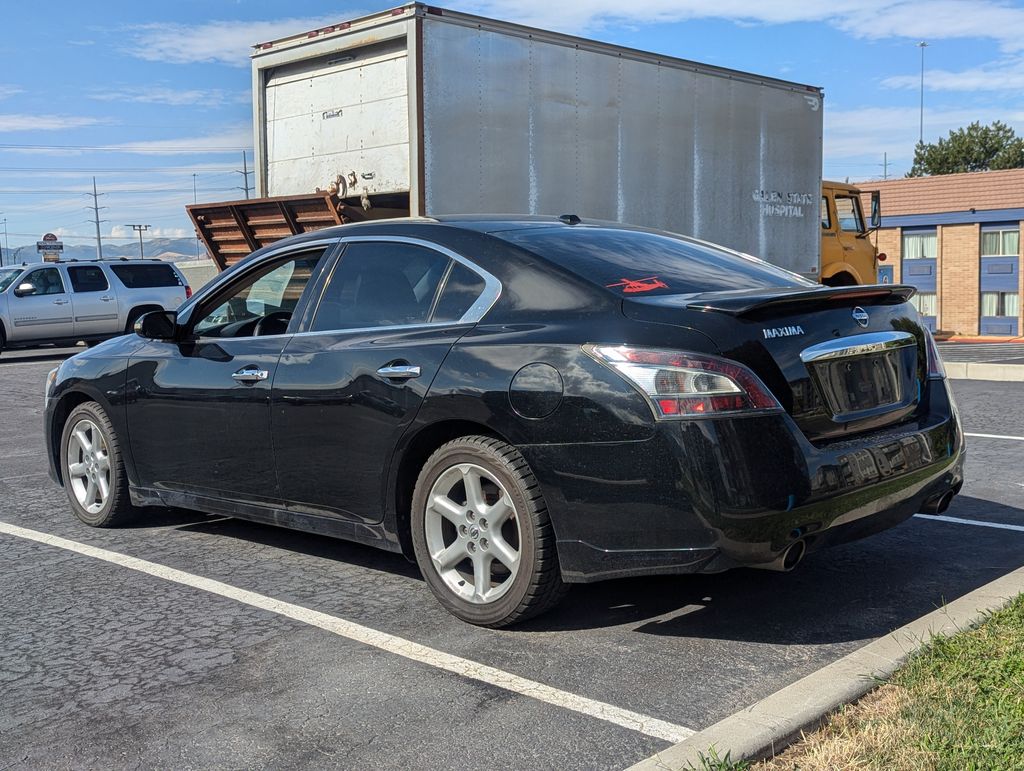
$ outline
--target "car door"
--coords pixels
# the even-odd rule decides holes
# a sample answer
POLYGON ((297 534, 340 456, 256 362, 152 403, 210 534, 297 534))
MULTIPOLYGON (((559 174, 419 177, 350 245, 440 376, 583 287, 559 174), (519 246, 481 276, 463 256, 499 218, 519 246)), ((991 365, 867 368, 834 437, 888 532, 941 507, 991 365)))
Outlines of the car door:
POLYGON ((74 265, 66 268, 72 292, 74 315, 74 335, 84 338, 119 334, 125 330, 119 328, 118 304, 116 295, 109 283, 106 275, 100 265, 74 265))
POLYGON ((183 314, 177 341, 149 341, 131 356, 127 377, 129 441, 138 477, 142 486, 243 501, 272 502, 279 498, 270 432, 269 396, 280 355, 290 337, 291 317, 301 310, 310 281, 314 281, 321 261, 334 243, 319 243, 275 254, 257 263, 183 314))
POLYGON ((11 288, 9 305, 13 328, 7 331, 11 341, 25 342, 37 340, 44 341, 73 337, 74 331, 72 300, 59 269, 54 266, 46 266, 28 272, 11 288))
POLYGON ((496 279, 449 250, 414 239, 363 237, 346 239, 344 249, 330 273, 316 308, 310 308, 308 328, 291 339, 279 362, 272 392, 272 431, 282 496, 302 511, 368 522, 381 521, 386 471, 396 443, 415 416, 434 377, 455 341, 472 327, 498 296, 500 285, 496 279))

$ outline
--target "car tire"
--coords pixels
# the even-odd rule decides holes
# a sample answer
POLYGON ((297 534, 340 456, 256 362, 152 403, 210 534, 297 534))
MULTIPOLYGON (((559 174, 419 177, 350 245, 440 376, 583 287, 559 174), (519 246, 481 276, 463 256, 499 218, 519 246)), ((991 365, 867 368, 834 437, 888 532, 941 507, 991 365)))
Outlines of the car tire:
POLYGON ((497 439, 483 436, 467 436, 445 443, 430 456, 418 475, 412 502, 412 537, 416 560, 431 591, 449 612, 468 623, 493 628, 508 626, 540 614, 559 602, 567 588, 561 580, 553 530, 539 485, 519 450, 497 439))
POLYGON ((91 527, 114 527, 126 524, 136 516, 137 510, 131 503, 120 443, 116 433, 104 409, 96 402, 85 402, 72 410, 63 427, 60 448, 60 464, 61 475, 73 512, 78 519, 91 527))

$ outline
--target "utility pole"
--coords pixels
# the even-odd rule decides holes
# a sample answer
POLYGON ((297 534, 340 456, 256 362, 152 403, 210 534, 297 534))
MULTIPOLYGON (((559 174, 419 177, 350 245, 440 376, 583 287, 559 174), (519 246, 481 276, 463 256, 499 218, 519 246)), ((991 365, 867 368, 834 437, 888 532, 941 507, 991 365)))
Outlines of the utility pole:
POLYGON ((883 179, 886 180, 888 179, 888 169, 887 152, 883 152, 883 179))
POLYGON ((96 235, 97 257, 99 260, 103 260, 101 235, 100 230, 100 223, 107 221, 99 219, 99 210, 109 208, 98 206, 98 199, 101 194, 97 193, 96 182, 95 176, 93 178, 93 192, 85 194, 93 196, 93 205, 85 208, 92 210, 94 214, 94 218, 90 221, 95 224, 96 235))
POLYGON ((921 41, 916 45, 920 48, 921 54, 920 94, 919 140, 919 144, 923 145, 923 120, 924 98, 924 85, 925 63, 925 48, 929 45, 926 41, 921 41))
MULTIPOLYGON (((193 183, 194 205, 197 204, 197 191, 196 184, 198 173, 192 173, 193 183)), ((197 230, 195 240, 195 254, 197 261, 199 258, 200 240, 197 230)))
POLYGON ((127 224, 126 226, 131 228, 139 234, 140 252, 140 259, 144 259, 143 242, 143 233, 152 227, 148 224, 143 225, 141 224, 127 224))
POLYGON ((0 251, 0 267, 2 267, 4 263, 3 258, 3 251, 5 251, 9 254, 10 250, 9 246, 7 228, 7 221, 6 217, 3 218, 4 238, 4 249, 0 251))
POLYGON ((236 170, 236 173, 243 174, 244 187, 237 187, 235 189, 244 190, 246 199, 250 198, 249 174, 255 173, 248 170, 247 163, 247 155, 245 150, 243 150, 243 170, 236 170))

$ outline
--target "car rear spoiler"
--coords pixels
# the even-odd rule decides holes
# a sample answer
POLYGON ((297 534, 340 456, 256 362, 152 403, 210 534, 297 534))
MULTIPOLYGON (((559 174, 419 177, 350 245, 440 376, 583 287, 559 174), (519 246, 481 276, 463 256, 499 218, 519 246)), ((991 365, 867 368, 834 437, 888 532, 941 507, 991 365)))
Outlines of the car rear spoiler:
POLYGON ((722 312, 737 317, 755 316, 761 313, 776 312, 786 309, 809 311, 838 306, 871 305, 891 305, 903 303, 916 293, 915 287, 904 285, 859 285, 844 287, 822 287, 810 289, 756 290, 714 293, 690 296, 684 304, 689 310, 722 312))

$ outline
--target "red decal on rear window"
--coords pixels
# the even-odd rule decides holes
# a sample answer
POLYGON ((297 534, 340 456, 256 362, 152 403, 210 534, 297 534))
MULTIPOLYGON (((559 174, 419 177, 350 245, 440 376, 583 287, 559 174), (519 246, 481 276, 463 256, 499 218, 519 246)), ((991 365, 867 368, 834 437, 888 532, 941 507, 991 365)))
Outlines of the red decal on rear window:
POLYGON ((607 285, 607 288, 611 288, 622 287, 623 293, 639 293, 668 287, 657 275, 639 279, 623 279, 619 282, 607 285))

